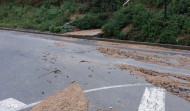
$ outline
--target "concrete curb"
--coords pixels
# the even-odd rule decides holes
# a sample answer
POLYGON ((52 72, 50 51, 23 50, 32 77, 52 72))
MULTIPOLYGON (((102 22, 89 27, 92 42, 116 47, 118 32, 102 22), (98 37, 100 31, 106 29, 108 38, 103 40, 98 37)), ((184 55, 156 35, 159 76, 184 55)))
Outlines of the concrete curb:
POLYGON ((135 44, 146 45, 157 46, 166 48, 175 49, 190 50, 190 46, 175 45, 167 44, 150 43, 146 42, 139 42, 135 41, 123 40, 114 39, 102 38, 94 36, 88 36, 74 35, 62 34, 56 33, 46 32, 42 32, 35 30, 30 30, 20 29, 6 28, 0 27, 0 30, 16 31, 21 32, 31 33, 38 34, 51 35, 55 36, 68 37, 83 39, 92 40, 97 40, 102 41, 113 42, 120 43, 135 44))

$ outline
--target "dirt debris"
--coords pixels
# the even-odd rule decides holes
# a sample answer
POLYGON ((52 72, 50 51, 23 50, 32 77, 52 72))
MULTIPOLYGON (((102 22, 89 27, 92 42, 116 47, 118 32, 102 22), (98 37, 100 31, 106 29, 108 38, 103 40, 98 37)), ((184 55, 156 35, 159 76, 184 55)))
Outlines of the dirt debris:
POLYGON ((156 54, 145 52, 136 51, 120 49, 116 48, 100 47, 97 49, 106 56, 112 58, 120 59, 131 58, 136 60, 137 61, 145 62, 148 63, 161 65, 166 66, 178 68, 190 70, 190 58, 186 57, 178 56, 170 56, 166 55, 156 54), (179 63, 177 65, 176 62, 179 63), (177 61, 175 62, 172 61, 177 61))
POLYGON ((135 44, 128 44, 118 43, 103 41, 97 41, 97 44, 100 45, 107 45, 114 46, 127 47, 137 49, 142 49, 156 51, 154 50, 158 51, 167 52, 172 52, 186 54, 190 54, 190 51, 178 49, 173 49, 167 48, 156 46, 147 45, 135 44))
POLYGON ((99 109, 96 111, 116 111, 112 109, 108 110, 105 110, 99 109))
POLYGON ((128 25, 122 29, 123 34, 124 33, 129 32, 129 31, 133 26, 133 24, 130 24, 128 25))
POLYGON ((91 30, 84 30, 80 31, 72 32, 65 33, 65 35, 76 36, 97 36, 102 35, 102 33, 101 29, 93 29, 91 30))
POLYGON ((64 37, 61 39, 66 40, 74 41, 79 40, 78 38, 68 37, 64 37))
POLYGON ((58 69, 55 70, 49 73, 60 74, 61 74, 61 71, 58 69))
POLYGON ((145 78, 147 82, 154 84, 156 86, 163 88, 172 93, 187 100, 188 101, 190 101, 190 76, 186 75, 178 74, 175 73, 161 72, 153 70, 151 70, 144 68, 134 66, 123 64, 117 64, 118 67, 122 70, 128 70, 132 73, 141 77, 143 77, 145 78), (177 79, 172 79, 175 78, 177 79))
POLYGON ((71 84, 70 86, 66 88, 61 91, 57 92, 58 93, 45 99, 35 106, 29 111, 87 111, 88 107, 88 101, 85 94, 79 84, 75 82, 76 83, 71 84))
POLYGON ((70 16, 70 20, 73 21, 77 18, 79 18, 83 16, 84 15, 79 13, 75 13, 70 16))
POLYGON ((64 42, 55 42, 54 44, 59 47, 64 47, 65 46, 64 42))
POLYGON ((78 63, 86 63, 84 62, 89 63, 93 63, 91 61, 83 60, 82 60, 78 63))

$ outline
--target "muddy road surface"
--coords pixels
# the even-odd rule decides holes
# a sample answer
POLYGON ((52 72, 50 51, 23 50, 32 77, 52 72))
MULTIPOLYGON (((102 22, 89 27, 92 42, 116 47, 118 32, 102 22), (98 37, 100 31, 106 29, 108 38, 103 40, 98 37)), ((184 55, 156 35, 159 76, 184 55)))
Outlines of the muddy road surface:
POLYGON ((79 83, 87 98, 88 102, 88 111, 168 111, 190 111, 190 51, 178 50, 152 46, 124 44, 96 41, 71 38, 53 36, 7 31, 0 30, 0 111, 27 111, 31 110, 33 106, 41 101, 45 98, 50 96, 65 88, 75 82, 79 83))

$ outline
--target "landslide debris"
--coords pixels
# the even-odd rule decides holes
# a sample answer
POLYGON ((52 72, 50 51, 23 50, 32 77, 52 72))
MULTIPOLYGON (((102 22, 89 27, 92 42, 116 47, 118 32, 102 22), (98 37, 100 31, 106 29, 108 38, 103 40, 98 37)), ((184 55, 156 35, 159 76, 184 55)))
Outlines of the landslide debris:
POLYGON ((33 107, 31 111, 87 111, 88 107, 88 101, 85 94, 82 89, 78 83, 74 82, 68 87, 56 93, 56 94, 49 97, 48 97, 40 102, 40 103, 33 107))
POLYGON ((176 56, 172 56, 164 55, 153 53, 144 52, 129 50, 120 49, 116 48, 100 47, 98 49, 100 52, 104 54, 104 56, 112 58, 121 59, 131 58, 137 61, 153 64, 156 64, 166 66, 178 68, 190 70, 190 58, 188 57, 176 56))
POLYGON ((122 70, 128 70, 132 73, 141 77, 143 77, 145 78, 147 82, 154 84, 154 85, 165 89, 173 94, 183 98, 190 102, 190 76, 186 75, 178 74, 175 73, 161 72, 153 70, 151 70, 144 68, 129 65, 121 64, 117 64, 118 67, 122 70))

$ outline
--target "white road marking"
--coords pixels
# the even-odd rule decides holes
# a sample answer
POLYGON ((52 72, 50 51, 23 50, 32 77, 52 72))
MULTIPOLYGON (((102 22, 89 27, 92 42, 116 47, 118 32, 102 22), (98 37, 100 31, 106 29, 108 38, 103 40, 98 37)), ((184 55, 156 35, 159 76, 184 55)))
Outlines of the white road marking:
POLYGON ((146 88, 144 94, 142 98, 141 103, 139 107, 138 111, 165 111, 165 90, 160 88, 152 87, 154 88, 146 88))
MULTIPOLYGON (((98 88, 86 90, 83 92, 88 93, 97 91, 110 89, 119 88, 127 87, 140 86, 146 86, 151 84, 142 84, 138 83, 136 84, 130 84, 120 85, 110 86, 98 88)), ((42 101, 37 101, 39 102, 32 103, 28 105, 24 104, 24 103, 21 105, 20 106, 5 110, 1 110, 1 108, 5 108, 7 107, 1 106, 1 104, 0 105, 0 111, 17 111, 28 108, 32 107, 41 102, 42 101)), ((14 102, 9 102, 6 104, 10 104, 13 106, 17 104, 12 104, 14 102)), ((3 104, 3 101, 0 101, 0 103, 2 102, 3 104)), ((20 102, 16 100, 18 103, 20 102)))
POLYGON ((23 103, 12 98, 8 98, 10 99, 7 99, 0 101, 0 111, 9 111, 13 110, 16 111, 13 109, 27 105, 23 103))
POLYGON ((38 102, 33 103, 23 106, 20 107, 13 110, 10 111, 17 111, 28 108, 32 107, 41 102, 42 101, 38 101, 38 102))
POLYGON ((111 89, 118 88, 129 87, 136 86, 140 86, 151 85, 149 84, 144 84, 136 83, 138 84, 133 84, 119 85, 111 86, 98 88, 86 90, 83 92, 87 93, 97 91, 111 89))

